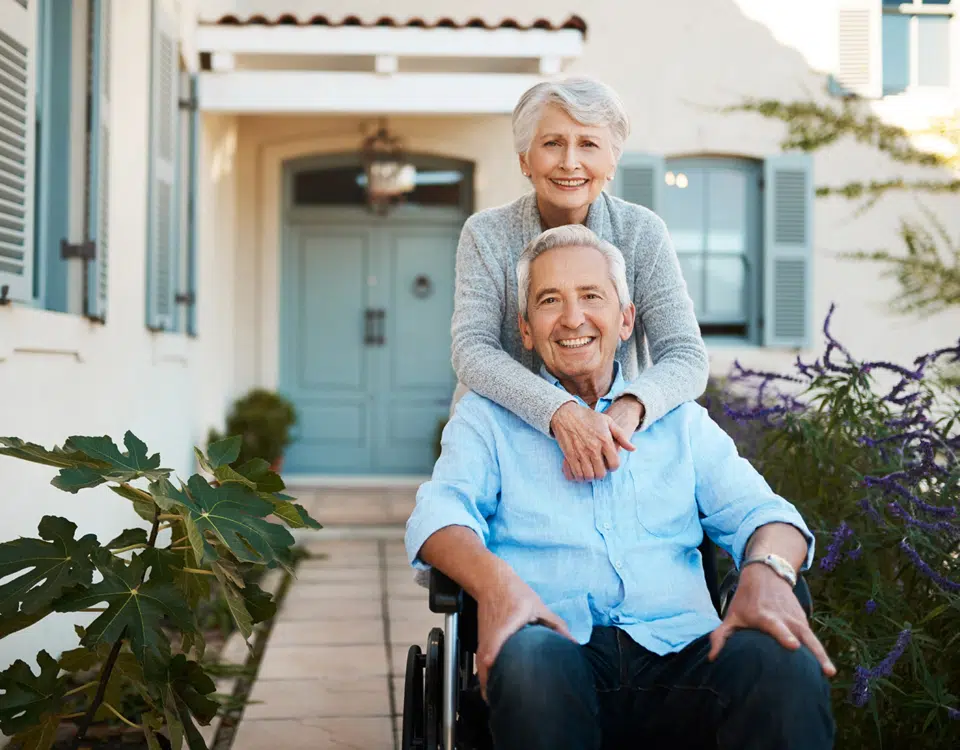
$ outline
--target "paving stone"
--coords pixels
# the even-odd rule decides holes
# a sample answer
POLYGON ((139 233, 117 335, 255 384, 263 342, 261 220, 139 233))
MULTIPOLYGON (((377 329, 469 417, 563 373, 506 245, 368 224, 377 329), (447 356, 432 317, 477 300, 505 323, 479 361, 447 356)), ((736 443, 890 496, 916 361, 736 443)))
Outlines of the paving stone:
POLYGON ((378 597, 363 598, 333 601, 303 598, 289 598, 285 601, 279 616, 281 622, 304 621, 341 620, 358 621, 362 619, 374 619, 379 622, 382 617, 382 600, 378 597))
POLYGON ((382 595, 382 589, 379 580, 353 582, 311 583, 303 582, 290 589, 284 602, 294 602, 300 600, 316 600, 322 602, 328 602, 358 599, 380 599, 382 595))
POLYGON ((275 625, 272 633, 270 643, 280 646, 309 645, 378 645, 384 643, 384 627, 381 619, 378 617, 358 620, 334 620, 279 622, 275 625))
POLYGON ((372 645, 308 646, 282 646, 278 644, 269 644, 261 664, 258 681, 271 680, 304 679, 315 678, 319 676, 348 674, 353 677, 387 675, 387 666, 385 648, 382 644, 372 645))
POLYGON ((381 571, 379 566, 364 565, 360 566, 344 566, 318 565, 307 567, 302 565, 298 567, 294 584, 299 585, 303 584, 324 583, 356 582, 360 583, 369 582, 379 583, 381 579, 381 571))
POLYGON ((300 720, 260 720, 242 721, 233 746, 233 750, 262 750, 266 748, 273 750, 394 750, 394 721, 388 717, 338 717, 334 718, 316 718, 300 720))
POLYGON ((299 719, 316 717, 379 716, 391 716, 387 677, 382 676, 350 678, 347 674, 337 677, 328 675, 322 679, 280 680, 258 680, 249 698, 254 702, 245 709, 244 719, 299 719))

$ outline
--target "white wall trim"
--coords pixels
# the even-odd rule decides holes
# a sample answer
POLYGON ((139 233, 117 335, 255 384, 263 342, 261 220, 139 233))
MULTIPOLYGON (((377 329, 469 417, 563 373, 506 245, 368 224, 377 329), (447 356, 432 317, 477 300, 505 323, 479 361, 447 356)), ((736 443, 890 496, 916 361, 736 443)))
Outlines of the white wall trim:
POLYGON ((379 27, 370 28, 307 26, 236 26, 202 25, 197 29, 197 47, 202 51, 266 55, 339 55, 362 56, 390 55, 422 57, 535 58, 543 56, 578 57, 583 49, 583 37, 580 31, 573 29, 548 30, 544 29, 465 29, 407 27, 401 28, 379 27))
POLYGON ((544 79, 538 75, 481 73, 401 73, 386 76, 375 73, 347 72, 237 70, 230 72, 208 72, 199 74, 199 109, 209 112, 241 114, 292 113, 361 114, 510 114, 522 93, 544 79))

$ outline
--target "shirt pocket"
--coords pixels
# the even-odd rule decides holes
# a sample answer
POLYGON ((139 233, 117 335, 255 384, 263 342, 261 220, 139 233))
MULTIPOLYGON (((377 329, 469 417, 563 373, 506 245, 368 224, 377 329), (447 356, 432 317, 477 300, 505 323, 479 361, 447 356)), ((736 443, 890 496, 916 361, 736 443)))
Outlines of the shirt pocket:
POLYGON ((642 529, 652 536, 661 539, 676 538, 689 528, 699 517, 695 494, 694 479, 691 472, 680 466, 660 467, 646 463, 631 468, 630 487, 634 491, 637 519, 642 529))

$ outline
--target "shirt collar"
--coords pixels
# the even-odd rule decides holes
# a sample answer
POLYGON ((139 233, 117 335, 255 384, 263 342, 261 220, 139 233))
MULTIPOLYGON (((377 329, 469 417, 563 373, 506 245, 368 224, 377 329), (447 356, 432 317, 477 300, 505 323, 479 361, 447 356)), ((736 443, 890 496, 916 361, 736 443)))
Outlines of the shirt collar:
MULTIPOLYGON (((625 389, 627 384, 622 375, 620 362, 614 359, 614 374, 612 383, 608 393, 599 399, 594 410, 601 411, 605 411, 609 406, 625 389)), ((543 378, 557 387, 563 389, 564 387, 560 381, 551 373, 546 369, 545 365, 541 365, 540 374, 543 378)), ((577 400, 582 404, 586 405, 582 399, 577 396, 577 400)))

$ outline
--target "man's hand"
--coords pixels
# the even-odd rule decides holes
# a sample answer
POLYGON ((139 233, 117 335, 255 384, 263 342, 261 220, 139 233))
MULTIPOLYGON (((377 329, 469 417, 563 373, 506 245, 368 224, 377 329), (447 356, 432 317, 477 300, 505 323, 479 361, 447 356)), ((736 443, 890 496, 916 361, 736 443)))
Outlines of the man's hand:
POLYGON ((726 641, 735 630, 743 628, 755 629, 768 633, 787 649, 796 650, 802 644, 806 645, 817 659, 826 675, 830 678, 837 673, 823 646, 811 630, 806 616, 789 584, 764 564, 753 564, 743 569, 736 592, 723 622, 710 634, 711 648, 708 658, 711 662, 716 658, 726 641))
POLYGON ((545 606, 539 596, 504 562, 492 578, 477 601, 478 607, 478 644, 476 659, 482 696, 486 701, 486 688, 489 672, 506 640, 527 624, 542 624, 575 641, 563 620, 545 606))
POLYGON ((564 473, 567 478, 578 481, 602 479, 608 471, 619 468, 620 462, 617 449, 636 450, 630 441, 633 431, 628 432, 608 414, 602 414, 572 401, 564 404, 555 412, 551 421, 551 428, 564 454, 564 473))

